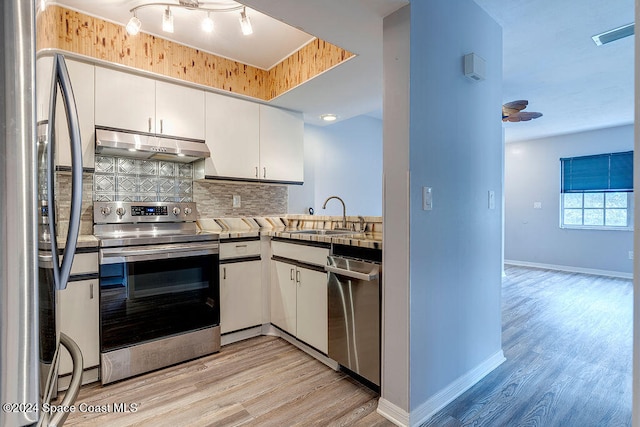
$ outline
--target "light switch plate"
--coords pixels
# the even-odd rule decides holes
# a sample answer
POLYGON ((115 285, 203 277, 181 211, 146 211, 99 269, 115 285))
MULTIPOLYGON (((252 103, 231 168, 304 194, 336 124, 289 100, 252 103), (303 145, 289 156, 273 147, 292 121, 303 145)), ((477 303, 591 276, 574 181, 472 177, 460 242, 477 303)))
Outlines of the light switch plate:
POLYGON ((241 207, 241 196, 239 195, 233 195, 233 202, 232 207, 235 208, 241 207))
POLYGON ((488 193, 488 208, 491 210, 495 209, 495 191, 491 190, 489 190, 488 193))
POLYGON ((433 209, 432 188, 430 187, 423 187, 423 210, 428 211, 433 209))
POLYGON ((540 202, 534 202, 533 206, 535 210, 536 209, 541 209, 542 207, 542 203, 540 202))

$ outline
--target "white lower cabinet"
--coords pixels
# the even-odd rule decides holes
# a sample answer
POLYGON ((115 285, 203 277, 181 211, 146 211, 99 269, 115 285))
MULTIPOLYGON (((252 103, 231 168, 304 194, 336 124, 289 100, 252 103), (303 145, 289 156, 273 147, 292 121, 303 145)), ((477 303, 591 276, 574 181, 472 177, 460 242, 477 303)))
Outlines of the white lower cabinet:
MULTIPOLYGON (((99 366, 99 286, 98 279, 69 282, 66 289, 58 292, 58 314, 59 330, 64 333, 77 343, 81 350, 83 358, 83 370, 99 366)), ((72 373, 72 364, 70 356, 63 346, 60 346, 61 355, 58 375, 63 376, 72 373)), ((91 382, 98 379, 83 376, 83 383, 91 382)))
POLYGON ((262 324, 262 299, 261 266, 261 260, 255 260, 220 264, 220 321, 221 333, 225 333, 260 325, 262 324))
POLYGON ((290 264, 279 261, 272 261, 271 278, 271 298, 270 302, 271 312, 271 323, 275 325, 294 336, 296 335, 296 319, 297 315, 296 300, 295 266, 290 264))
POLYGON ((328 350, 327 327, 328 308, 327 303, 327 274, 323 272, 280 261, 273 260, 272 265, 271 296, 271 322, 280 328, 320 351, 326 354, 328 350))
POLYGON ((296 310, 297 316, 297 331, 296 336, 301 340, 321 351, 326 354, 328 350, 328 308, 327 301, 328 297, 327 288, 327 273, 309 269, 298 267, 299 279, 297 286, 296 310))

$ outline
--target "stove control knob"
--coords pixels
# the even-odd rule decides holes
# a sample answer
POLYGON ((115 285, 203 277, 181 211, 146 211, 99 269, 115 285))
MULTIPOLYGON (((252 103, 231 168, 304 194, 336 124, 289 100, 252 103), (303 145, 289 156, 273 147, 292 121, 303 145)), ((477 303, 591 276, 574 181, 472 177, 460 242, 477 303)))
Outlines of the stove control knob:
POLYGON ((184 210, 184 214, 186 215, 190 215, 192 211, 192 209, 188 207, 185 207, 184 210))
POLYGON ((111 212, 111 208, 109 206, 105 206, 101 208, 101 214, 104 216, 108 216, 111 212))
POLYGON ((179 215, 181 211, 180 208, 176 207, 174 207, 172 211, 175 216, 178 216, 179 215))
POLYGON ((121 207, 118 207, 116 210, 116 214, 120 217, 124 216, 126 212, 125 208, 121 207))

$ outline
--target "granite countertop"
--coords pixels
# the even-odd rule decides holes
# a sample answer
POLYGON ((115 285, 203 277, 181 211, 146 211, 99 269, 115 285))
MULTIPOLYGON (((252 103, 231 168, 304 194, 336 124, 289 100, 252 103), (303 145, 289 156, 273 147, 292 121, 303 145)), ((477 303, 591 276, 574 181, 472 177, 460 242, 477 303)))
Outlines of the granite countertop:
POLYGON ((319 242, 337 244, 377 249, 382 249, 382 233, 372 232, 360 232, 354 231, 353 233, 337 235, 324 235, 314 234, 296 233, 296 231, 303 231, 299 229, 287 229, 283 230, 275 230, 267 231, 266 234, 272 237, 284 238, 294 240, 314 242, 319 242))
MULTIPOLYGON (((93 235, 79 235, 76 246, 78 248, 97 248, 99 244, 99 240, 93 235)), ((58 249, 64 249, 66 245, 66 236, 58 236, 57 241, 58 249)), ((50 247, 49 242, 39 242, 39 245, 46 247, 50 247)))
POLYGON ((224 218, 206 219, 199 219, 198 224, 201 229, 219 234, 221 240, 241 238, 257 238, 262 235, 272 237, 301 241, 348 245, 376 249, 382 249, 382 239, 381 218, 371 217, 365 217, 368 225, 366 232, 358 231, 359 225, 359 217, 348 217, 353 220, 352 226, 357 230, 339 235, 332 235, 297 233, 295 232, 316 229, 333 229, 337 220, 333 217, 328 217, 301 215, 292 215, 285 217, 224 218))

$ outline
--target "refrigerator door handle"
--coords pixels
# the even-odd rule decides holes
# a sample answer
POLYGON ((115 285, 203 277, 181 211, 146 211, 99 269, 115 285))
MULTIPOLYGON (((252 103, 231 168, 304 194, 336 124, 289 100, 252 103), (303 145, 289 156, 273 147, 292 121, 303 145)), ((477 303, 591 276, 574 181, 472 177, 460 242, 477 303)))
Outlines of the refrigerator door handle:
MULTIPOLYGON (((60 404, 61 407, 70 407, 76 400, 82 384, 83 362, 83 357, 79 346, 69 337, 65 334, 61 332, 60 335, 60 342, 68 351, 71 357, 73 365, 73 369, 69 387, 66 392, 65 396, 60 404)), ((70 413, 67 411, 62 411, 55 413, 49 421, 48 427, 53 427, 62 426, 70 413)))
POLYGON ((77 108, 66 64, 62 55, 56 53, 53 58, 53 70, 49 106, 49 117, 47 131, 47 139, 49 146, 47 157, 48 172, 47 193, 49 212, 49 224, 52 250, 54 278, 56 289, 61 290, 66 289, 76 248, 79 233, 82 199, 82 152, 80 132, 77 108), (69 224, 62 264, 60 267, 58 256, 57 247, 56 222, 54 204, 54 187, 55 165, 54 159, 55 149, 55 115, 58 84, 60 88, 64 104, 71 144, 72 170, 72 182, 69 224))

